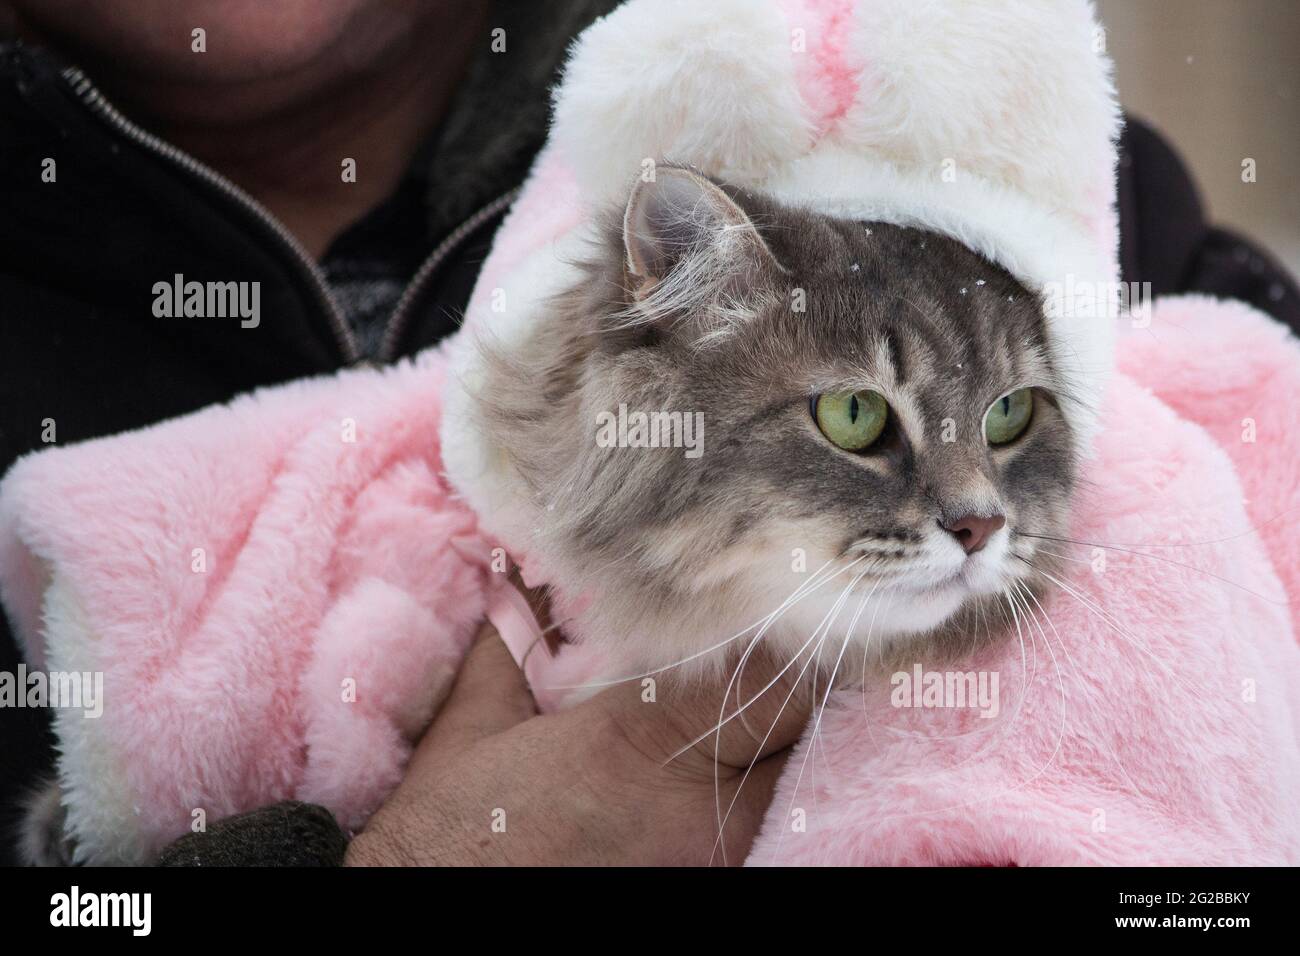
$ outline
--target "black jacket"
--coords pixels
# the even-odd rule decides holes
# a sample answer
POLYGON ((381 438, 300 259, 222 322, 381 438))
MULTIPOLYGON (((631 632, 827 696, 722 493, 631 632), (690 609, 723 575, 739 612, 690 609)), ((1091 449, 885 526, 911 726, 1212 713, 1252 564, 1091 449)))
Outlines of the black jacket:
MULTIPOLYGON (((119 115, 80 72, 46 53, 11 43, 0 45, 0 473, 17 457, 39 446, 51 420, 60 444, 110 434, 182 414, 260 386, 332 371, 362 359, 312 260, 264 210, 227 181, 119 115), (237 319, 166 319, 153 316, 153 285, 180 273, 188 280, 261 282, 261 323, 244 329, 237 319), (42 181, 47 159, 54 160, 55 181, 42 181)), ((524 57, 481 57, 422 161, 430 163, 426 243, 430 253, 390 327, 380 362, 412 353, 451 333, 508 202, 544 138, 550 84, 568 38, 614 0, 551 5, 542 24, 516 0, 497 15, 522 21, 511 42, 533 46, 524 57)), ((1270 258, 1239 238, 1207 226, 1187 176, 1172 152, 1147 128, 1131 123, 1125 134, 1120 190, 1124 279, 1153 282, 1155 295, 1195 289, 1240 297, 1300 328, 1300 298, 1295 285, 1270 258)), ((0 708, 0 862, 10 862, 17 809, 22 793, 52 761, 47 715, 36 710, 0 708)), ((235 859, 276 858, 301 862, 288 848, 296 843, 271 838, 235 859)), ((0 670, 15 672, 19 655, 5 623, 0 620, 0 670)), ((322 826, 318 813, 307 822, 314 833, 322 826)), ((320 838, 337 854, 342 841, 320 838)))

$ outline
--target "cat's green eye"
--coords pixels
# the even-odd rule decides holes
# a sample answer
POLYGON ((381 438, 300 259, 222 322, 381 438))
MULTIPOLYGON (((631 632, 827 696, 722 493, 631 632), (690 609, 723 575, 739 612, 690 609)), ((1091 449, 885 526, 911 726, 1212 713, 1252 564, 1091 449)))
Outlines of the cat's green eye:
POLYGON ((866 449, 880 438, 888 419, 888 404, 879 393, 867 390, 819 395, 813 401, 813 416, 822 434, 835 445, 847 451, 859 452, 866 449))
POLYGON ((990 408, 986 414, 984 422, 984 430, 987 441, 992 445, 1003 445, 1012 442, 1022 434, 1030 422, 1034 406, 1033 389, 1023 388, 1012 392, 998 399, 990 408))

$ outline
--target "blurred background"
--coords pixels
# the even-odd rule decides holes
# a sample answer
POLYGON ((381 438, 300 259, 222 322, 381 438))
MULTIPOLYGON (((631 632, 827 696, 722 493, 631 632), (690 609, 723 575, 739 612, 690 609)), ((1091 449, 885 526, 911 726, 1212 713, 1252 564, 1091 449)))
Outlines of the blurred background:
POLYGON ((1300 0, 1098 0, 1107 47, 1116 64, 1117 84, 1124 107, 1161 131, 1185 160, 1201 192, 1211 222, 1236 229, 1259 242, 1285 263, 1294 276, 1300 276, 1300 0), (1242 182, 1242 160, 1256 160, 1256 183, 1242 182))

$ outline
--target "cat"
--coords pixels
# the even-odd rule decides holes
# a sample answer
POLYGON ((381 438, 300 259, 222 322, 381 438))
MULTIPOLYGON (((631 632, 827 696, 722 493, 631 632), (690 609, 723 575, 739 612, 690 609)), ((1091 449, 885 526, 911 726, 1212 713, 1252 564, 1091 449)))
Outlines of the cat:
POLYGON ((1030 564, 1047 562, 1031 536, 1064 534, 1079 470, 1067 407, 1072 400, 1044 324, 1044 301, 1003 270, 953 238, 904 226, 839 219, 788 206, 676 166, 660 165, 652 181, 637 183, 625 207, 608 214, 579 284, 558 298, 511 352, 483 343, 485 374, 476 386, 478 426, 506 457, 514 493, 532 502, 535 542, 566 587, 596 595, 576 629, 605 641, 630 667, 729 666, 736 653, 700 653, 763 624, 761 637, 781 657, 794 658, 827 619, 839 616, 834 647, 853 611, 870 605, 871 615, 844 647, 861 653, 872 639, 878 653, 965 646, 1007 591, 1040 589, 1030 564), (597 423, 628 409, 699 417, 707 436, 698 455, 596 440, 597 423), (792 601, 776 619, 761 618, 788 598, 792 601))

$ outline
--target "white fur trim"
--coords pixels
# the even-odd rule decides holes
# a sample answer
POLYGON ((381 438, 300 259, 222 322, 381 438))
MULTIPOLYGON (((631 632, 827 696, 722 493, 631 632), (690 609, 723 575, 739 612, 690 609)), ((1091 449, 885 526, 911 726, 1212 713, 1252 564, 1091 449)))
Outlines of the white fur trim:
MULTIPOLYGON (((65 830, 75 838, 74 863, 97 865, 141 865, 147 863, 140 834, 128 823, 137 816, 120 760, 113 756, 111 742, 104 737, 108 722, 85 715, 81 710, 61 708, 54 711, 54 727, 59 740, 58 779, 66 812, 65 830)), ((72 587, 56 574, 43 599, 43 645, 48 649, 47 664, 50 671, 103 672, 98 655, 98 643, 72 587)), ((113 690, 105 685, 104 694, 109 696, 113 690)))
MULTIPOLYGON (((488 445, 478 425, 479 391, 483 378, 480 342, 506 347, 523 339, 523 331, 551 298, 577 285, 582 274, 575 264, 583 259, 594 239, 589 228, 578 227, 531 253, 511 271, 504 291, 511 308, 493 313, 485 297, 475 294, 467 310, 464 327, 449 347, 450 370, 445 388, 441 440, 444 469, 452 483, 478 515, 485 530, 507 541, 520 542, 528 540, 534 513, 533 503, 521 500, 516 476, 511 473, 504 451, 488 445)), ((501 228, 509 228, 509 219, 501 228)))
POLYGON ((894 163, 935 170, 947 159, 959 170, 1019 190, 1045 207, 1085 217, 1092 206, 1109 198, 1119 111, 1100 30, 1089 0, 869 0, 859 3, 849 46, 861 63, 856 100, 841 129, 842 144, 858 152, 868 151, 894 163))
POLYGON ((576 43, 556 94, 553 139, 576 172, 585 194, 597 201, 626 198, 627 188, 646 160, 684 162, 736 182, 754 182, 806 152, 812 146, 812 129, 798 91, 785 18, 774 0, 631 0, 586 30, 576 43))

